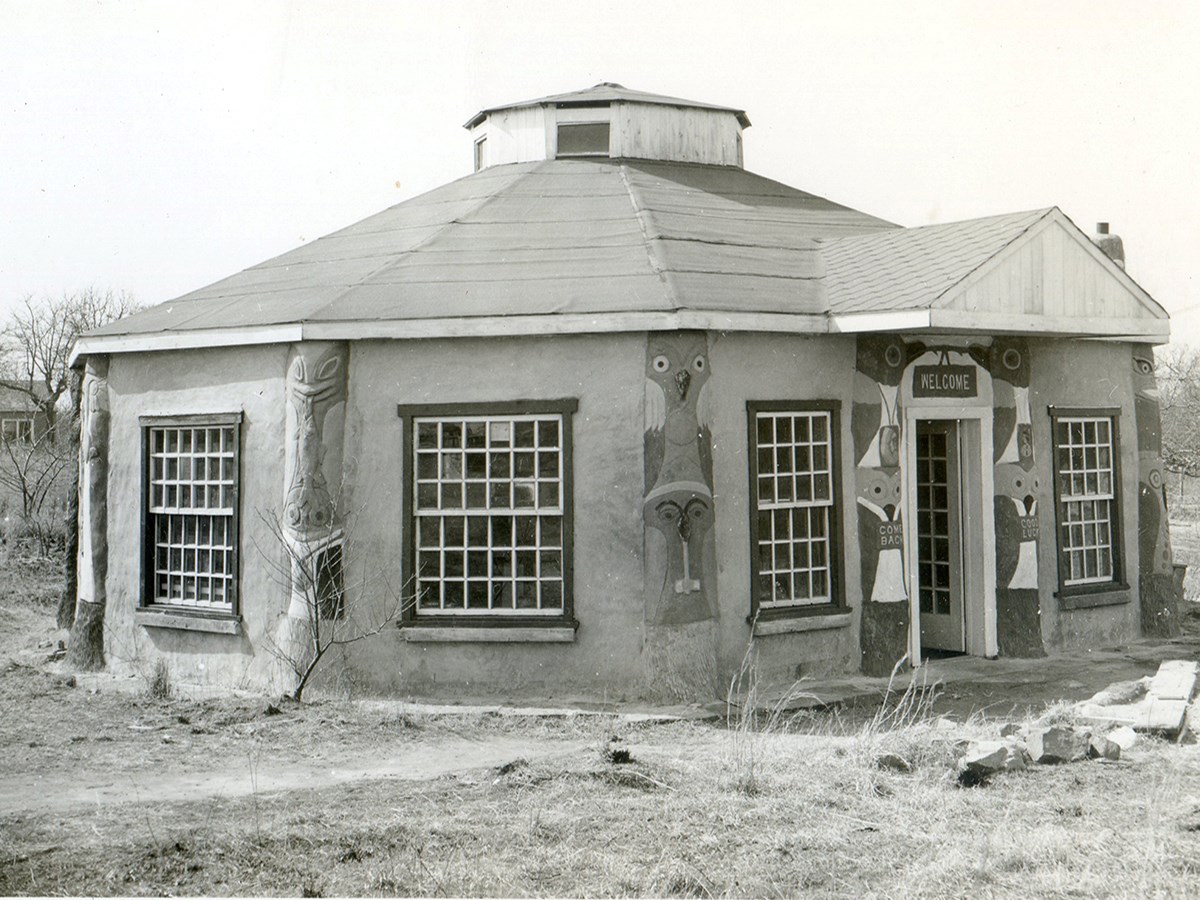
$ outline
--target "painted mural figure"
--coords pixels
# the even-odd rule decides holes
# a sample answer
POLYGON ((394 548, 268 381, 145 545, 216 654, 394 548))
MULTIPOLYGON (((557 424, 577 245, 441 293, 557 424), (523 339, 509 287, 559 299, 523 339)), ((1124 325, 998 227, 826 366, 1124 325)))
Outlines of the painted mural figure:
POLYGON ((995 523, 998 635, 1001 652, 1015 656, 1043 656, 1038 570, 1039 510, 1040 481, 1035 463, 1033 448, 1030 390, 1031 369, 1029 348, 1022 338, 997 338, 992 345, 990 364, 993 380, 994 519, 995 523))
POLYGON ((993 354, 995 405, 994 439, 997 450, 994 481, 998 507, 996 515, 998 564, 997 582, 1000 587, 1015 590, 1036 590, 1038 585, 1037 541, 1039 536, 1038 499, 1040 484, 1034 462, 1029 394, 1028 348, 1009 340, 997 340, 993 354))
POLYGON ((855 449, 857 502, 859 507, 860 545, 864 596, 872 602, 899 603, 909 598, 905 576, 900 495, 900 467, 901 413, 899 407, 900 383, 905 364, 904 346, 899 339, 861 338, 859 342, 852 427, 855 449))
POLYGON ((662 578, 657 601, 649 619, 656 624, 681 624, 713 617, 712 587, 705 584, 703 567, 713 519, 711 440, 704 392, 710 376, 706 335, 702 332, 651 334, 647 352, 644 456, 645 460, 645 490, 642 515, 647 525, 666 537, 666 557, 662 572, 648 573, 648 589, 654 591, 662 578))

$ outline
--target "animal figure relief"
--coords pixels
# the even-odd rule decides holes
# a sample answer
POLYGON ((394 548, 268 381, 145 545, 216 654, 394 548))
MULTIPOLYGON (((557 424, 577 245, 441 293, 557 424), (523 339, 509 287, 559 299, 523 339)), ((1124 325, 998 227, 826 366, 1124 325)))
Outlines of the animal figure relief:
POLYGON ((645 467, 644 522, 666 537, 667 559, 655 621, 678 623, 711 617, 711 612, 702 570, 706 540, 714 519, 710 433, 705 390, 710 376, 706 335, 702 332, 652 333, 647 348, 644 455, 645 467), (696 602, 680 607, 678 597, 690 598, 696 602))

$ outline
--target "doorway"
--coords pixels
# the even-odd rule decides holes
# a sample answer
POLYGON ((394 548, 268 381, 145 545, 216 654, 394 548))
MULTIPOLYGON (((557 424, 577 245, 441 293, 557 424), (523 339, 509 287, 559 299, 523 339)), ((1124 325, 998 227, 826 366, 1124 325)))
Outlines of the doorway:
POLYGON ((917 550, 916 556, 918 605, 920 617, 920 643, 923 656, 962 653, 966 652, 966 594, 963 528, 962 446, 959 420, 917 420, 915 439, 915 475, 917 550))

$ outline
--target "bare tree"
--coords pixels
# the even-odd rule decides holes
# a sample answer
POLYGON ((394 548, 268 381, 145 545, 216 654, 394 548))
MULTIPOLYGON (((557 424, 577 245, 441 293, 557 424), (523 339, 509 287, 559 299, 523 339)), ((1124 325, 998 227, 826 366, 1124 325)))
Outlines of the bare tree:
POLYGON ((139 308, 132 296, 124 292, 88 288, 74 293, 65 293, 59 298, 26 296, 3 329, 5 355, 4 366, 9 387, 26 394, 37 407, 52 432, 56 426, 58 403, 71 388, 70 354, 76 338, 83 333, 135 312, 139 308))
POLYGON ((75 462, 76 444, 70 440, 58 438, 54 432, 46 431, 40 434, 31 433, 28 438, 0 439, 0 485, 18 499, 21 505, 19 514, 24 530, 36 537, 41 555, 48 556, 54 543, 52 535, 59 530, 49 525, 44 516, 47 501, 57 488, 61 488, 61 475, 75 462))
POLYGON ((412 599, 390 585, 382 572, 369 572, 347 584, 344 563, 349 550, 355 515, 348 516, 335 526, 332 517, 324 535, 301 542, 292 537, 278 513, 259 510, 259 515, 271 538, 269 546, 254 545, 271 572, 272 580, 287 591, 291 605, 277 635, 267 638, 266 648, 295 679, 288 696, 300 703, 319 665, 331 650, 368 640, 396 622, 412 599))
POLYGON ((1156 373, 1159 392, 1162 422, 1162 452, 1165 469, 1180 476, 1180 490, 1182 495, 1184 478, 1200 476, 1200 350, 1189 347, 1168 347, 1158 355, 1156 373))
MULTIPOLYGON (((0 374, 9 389, 25 394, 37 410, 38 427, 47 429, 56 446, 69 458, 75 458, 79 444, 79 410, 80 372, 70 369, 70 358, 74 343, 80 334, 137 311, 140 307, 128 292, 88 288, 56 298, 27 295, 0 330, 0 374), (59 435, 57 425, 60 403, 65 395, 70 395, 71 423, 65 434, 59 435)), ((76 562, 78 502, 78 467, 73 467, 74 475, 67 480, 68 500, 64 525, 66 540, 64 592, 60 601, 57 617, 58 627, 69 628, 74 624, 77 581, 76 562)), ((13 477, 22 477, 12 472, 13 460, 0 455, 0 465, 13 477)))

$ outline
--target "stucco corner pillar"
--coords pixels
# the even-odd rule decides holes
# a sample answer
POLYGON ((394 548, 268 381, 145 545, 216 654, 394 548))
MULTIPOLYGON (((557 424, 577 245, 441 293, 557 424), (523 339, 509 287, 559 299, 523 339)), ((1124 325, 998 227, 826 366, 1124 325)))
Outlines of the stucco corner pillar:
POLYGON ((104 667, 104 617, 107 598, 108 541, 107 528, 110 427, 110 410, 108 380, 109 360, 107 356, 93 355, 88 357, 83 376, 80 431, 79 472, 79 494, 76 608, 67 657, 68 664, 79 669, 92 670, 104 667))

